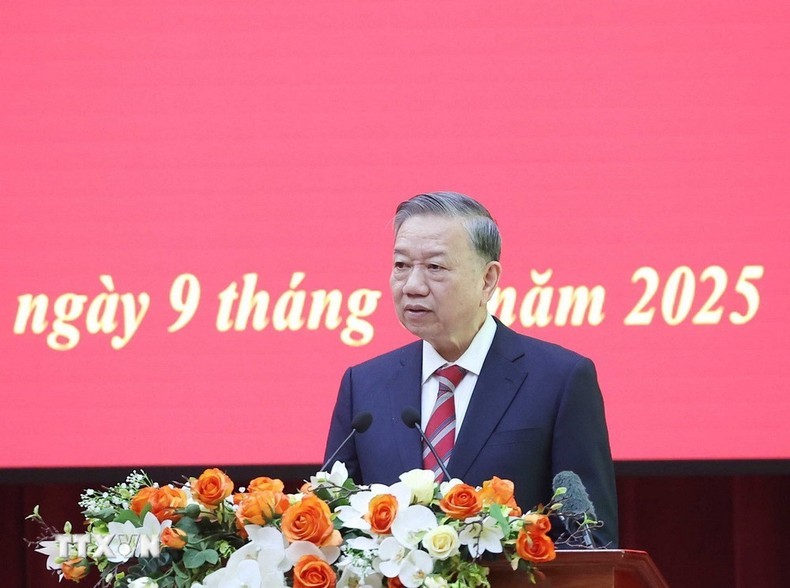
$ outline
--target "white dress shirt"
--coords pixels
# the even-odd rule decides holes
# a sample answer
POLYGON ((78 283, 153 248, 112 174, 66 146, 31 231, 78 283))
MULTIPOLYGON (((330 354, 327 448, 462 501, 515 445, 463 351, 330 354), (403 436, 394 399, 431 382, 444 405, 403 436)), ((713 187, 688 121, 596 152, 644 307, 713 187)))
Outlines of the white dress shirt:
POLYGON ((473 339, 470 345, 460 358, 454 362, 448 362, 427 341, 423 341, 422 352, 422 383, 421 406, 421 425, 424 431, 427 426, 438 395, 439 384, 434 372, 441 367, 448 365, 457 365, 465 369, 466 373, 454 392, 454 400, 456 420, 455 436, 457 437, 462 425, 475 386, 485 359, 493 341, 496 330, 496 324, 492 316, 488 315, 484 323, 473 339))

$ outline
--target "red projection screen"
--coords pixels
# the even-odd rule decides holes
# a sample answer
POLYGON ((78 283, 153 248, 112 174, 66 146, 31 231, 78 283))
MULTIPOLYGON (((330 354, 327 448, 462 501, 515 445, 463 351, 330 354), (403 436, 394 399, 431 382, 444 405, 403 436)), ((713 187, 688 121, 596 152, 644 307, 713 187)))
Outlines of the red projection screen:
POLYGON ((0 401, 0 468, 230 464, 314 464, 320 462, 331 411, 343 369, 413 339, 395 319, 388 288, 392 238, 390 220, 397 203, 419 192, 455 189, 487 204, 502 228, 504 273, 494 312, 515 329, 574 349, 594 359, 604 393, 614 457, 618 460, 790 460, 790 346, 788 342, 790 131, 790 9, 786 2, 424 2, 187 3, 51 1, 4 6, 0 20, 0 263, 0 401))

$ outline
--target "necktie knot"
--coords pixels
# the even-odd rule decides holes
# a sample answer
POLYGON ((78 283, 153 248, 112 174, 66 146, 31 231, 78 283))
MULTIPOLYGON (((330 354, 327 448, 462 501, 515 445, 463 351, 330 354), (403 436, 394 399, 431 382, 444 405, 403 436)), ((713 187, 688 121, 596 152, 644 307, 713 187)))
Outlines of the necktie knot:
POLYGON ((465 369, 457 365, 451 365, 438 369, 435 373, 441 384, 442 383, 453 391, 463 378, 466 373, 465 369))

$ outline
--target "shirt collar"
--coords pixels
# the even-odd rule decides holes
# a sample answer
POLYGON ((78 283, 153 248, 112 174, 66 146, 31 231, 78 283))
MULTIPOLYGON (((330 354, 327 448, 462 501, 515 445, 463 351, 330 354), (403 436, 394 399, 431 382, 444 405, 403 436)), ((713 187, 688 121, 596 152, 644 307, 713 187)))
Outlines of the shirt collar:
POLYGON ((481 369, 494 338, 496 331, 496 324, 493 317, 489 314, 467 349, 457 361, 448 363, 427 341, 423 341, 422 352, 422 384, 426 383, 436 370, 447 364, 453 364, 458 365, 467 371, 479 376, 481 369))

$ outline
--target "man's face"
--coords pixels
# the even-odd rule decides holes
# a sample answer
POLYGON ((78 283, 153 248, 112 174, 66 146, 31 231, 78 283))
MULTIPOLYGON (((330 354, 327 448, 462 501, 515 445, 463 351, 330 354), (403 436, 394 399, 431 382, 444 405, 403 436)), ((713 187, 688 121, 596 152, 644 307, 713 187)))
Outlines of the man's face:
POLYGON ((486 306, 498 281, 500 270, 499 262, 485 262, 474 249, 461 218, 427 215, 410 217, 401 226, 395 238, 393 264, 390 282, 397 313, 401 322, 411 333, 429 342, 447 361, 455 361, 466 349, 486 318, 486 306))

